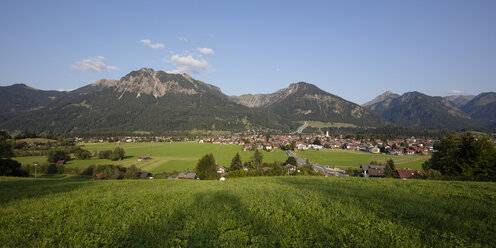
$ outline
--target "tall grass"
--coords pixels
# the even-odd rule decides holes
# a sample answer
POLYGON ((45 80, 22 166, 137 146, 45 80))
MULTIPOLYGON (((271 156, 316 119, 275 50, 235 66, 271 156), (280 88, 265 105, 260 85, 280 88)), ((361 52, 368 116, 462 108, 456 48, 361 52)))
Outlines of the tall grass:
POLYGON ((496 183, 352 178, 294 177, 258 177, 233 179, 225 181, 145 180, 96 181, 76 178, 54 179, 34 179, 0 178, 0 244, 7 247, 26 246, 57 246, 86 247, 90 246, 197 247, 239 247, 243 246, 268 247, 433 247, 443 246, 496 247, 496 183))

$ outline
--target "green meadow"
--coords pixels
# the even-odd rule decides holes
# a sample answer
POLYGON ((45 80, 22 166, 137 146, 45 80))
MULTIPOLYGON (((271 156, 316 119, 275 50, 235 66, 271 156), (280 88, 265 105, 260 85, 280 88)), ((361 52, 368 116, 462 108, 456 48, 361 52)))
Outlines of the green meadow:
POLYGON ((358 167, 364 164, 368 164, 372 161, 376 161, 384 164, 388 159, 393 159, 397 168, 402 168, 421 169, 422 163, 429 159, 431 156, 421 155, 399 155, 401 156, 382 154, 375 154, 357 151, 337 150, 307 150, 305 151, 297 151, 296 153, 300 158, 308 159, 313 163, 320 165, 345 168, 348 167, 358 167))
MULTIPOLYGON (((120 143, 119 146, 125 149, 125 159, 118 161, 111 161, 106 159, 74 160, 68 161, 66 166, 71 167, 86 167, 90 165, 109 164, 121 165, 126 167, 135 165, 145 171, 156 173, 171 171, 175 170, 179 171, 190 170, 194 169, 199 158, 208 153, 213 153, 217 163, 223 166, 229 167, 232 159, 238 151, 243 161, 248 161, 254 152, 250 151, 242 152, 242 146, 236 145, 225 145, 206 143, 202 144, 191 142, 176 142, 172 143, 164 142, 156 142, 154 143, 120 143), (152 159, 146 161, 138 162, 138 158, 144 155, 150 155, 152 159)), ((84 144, 83 148, 91 151, 112 150, 119 145, 115 143, 95 143, 93 144, 84 144)), ((272 162, 276 160, 283 161, 287 159, 286 153, 278 149, 276 152, 263 152, 265 162, 272 162)), ((32 164, 36 161, 41 162, 46 162, 46 157, 41 156, 14 158, 23 164, 32 164)))
POLYGON ((43 179, 0 177, 0 246, 7 247, 496 247, 496 183, 476 182, 380 179, 375 178, 303 177, 261 177, 229 179, 225 181, 170 180, 94 180, 75 177, 43 179))

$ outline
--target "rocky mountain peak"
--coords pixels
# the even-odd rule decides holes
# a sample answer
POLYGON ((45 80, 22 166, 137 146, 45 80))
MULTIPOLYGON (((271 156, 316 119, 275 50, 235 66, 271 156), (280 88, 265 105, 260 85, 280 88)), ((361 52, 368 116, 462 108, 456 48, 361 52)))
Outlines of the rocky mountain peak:
POLYGON ((399 97, 399 95, 392 92, 388 90, 389 91, 386 91, 380 95, 376 97, 372 100, 363 104, 362 106, 366 107, 377 103, 385 101, 387 99, 391 98, 395 98, 399 97))
POLYGON ((186 74, 181 75, 179 74, 169 74, 162 71, 155 71, 149 68, 143 68, 138 71, 134 71, 128 74, 121 79, 116 88, 116 91, 120 93, 119 99, 127 92, 131 93, 135 93, 137 98, 143 95, 153 95, 156 99, 169 93, 173 93, 190 95, 199 93, 198 89, 194 88, 195 80, 186 74), (181 81, 188 81, 187 85, 181 81))

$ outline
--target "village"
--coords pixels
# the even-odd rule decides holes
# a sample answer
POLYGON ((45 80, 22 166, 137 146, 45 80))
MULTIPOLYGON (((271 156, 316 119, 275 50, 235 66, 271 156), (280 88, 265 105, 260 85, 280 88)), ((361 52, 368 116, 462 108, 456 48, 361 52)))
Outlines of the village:
POLYGON ((318 134, 282 135, 245 135, 237 134, 229 136, 217 135, 191 138, 185 137, 181 138, 169 136, 137 136, 115 137, 84 138, 78 137, 74 138, 76 143, 108 143, 113 142, 117 143, 154 142, 193 142, 219 144, 242 145, 244 151, 257 149, 272 152, 277 149, 288 150, 306 150, 311 149, 315 150, 328 149, 340 149, 367 152, 376 154, 381 153, 393 155, 409 155, 420 154, 427 155, 434 152, 434 144, 440 141, 436 139, 418 139, 414 137, 403 139, 381 140, 383 139, 367 139, 345 138, 341 135, 337 136, 331 136, 327 133, 323 135, 318 134))

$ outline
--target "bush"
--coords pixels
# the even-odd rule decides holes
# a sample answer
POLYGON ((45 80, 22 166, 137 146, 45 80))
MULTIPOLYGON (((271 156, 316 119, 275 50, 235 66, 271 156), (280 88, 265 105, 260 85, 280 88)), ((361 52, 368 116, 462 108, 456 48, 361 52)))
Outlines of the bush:
POLYGON ((30 174, 29 173, 21 168, 21 164, 18 162, 14 160, 8 159, 0 159, 0 176, 13 176, 26 177, 30 174))
POLYGON ((112 150, 104 150, 99 152, 98 153, 98 158, 103 159, 110 159, 112 154, 112 150))
POLYGON ((350 167, 346 169, 347 174, 350 176, 356 177, 360 177, 362 174, 362 170, 360 168, 356 168, 350 167))
POLYGON ((85 149, 78 149, 75 153, 75 155, 76 159, 80 160, 84 160, 91 159, 91 152, 85 149))
POLYGON ((124 178, 125 172, 126 174, 126 169, 122 167, 118 166, 110 165, 98 165, 94 171, 94 175, 96 174, 100 174, 103 178, 108 179, 120 179, 124 178))
POLYGON ((134 165, 132 165, 128 168, 126 168, 126 172, 124 178, 131 179, 135 179, 139 177, 140 170, 134 165))
POLYGON ((438 180, 443 179, 443 175, 439 171, 431 169, 429 169, 419 173, 417 173, 411 176, 412 179, 427 179, 438 180))
POLYGON ((50 163, 55 163, 60 160, 69 161, 70 159, 70 153, 64 150, 57 150, 51 149, 53 150, 49 150, 47 154, 47 161, 50 163))
POLYGON ((123 148, 117 147, 116 147, 112 153, 110 157, 111 160, 113 161, 122 160, 124 157, 125 152, 123 148))
POLYGON ((81 169, 80 175, 91 176, 95 175, 94 174, 94 170, 95 172, 96 167, 95 165, 91 165, 87 167, 82 170, 81 169))

